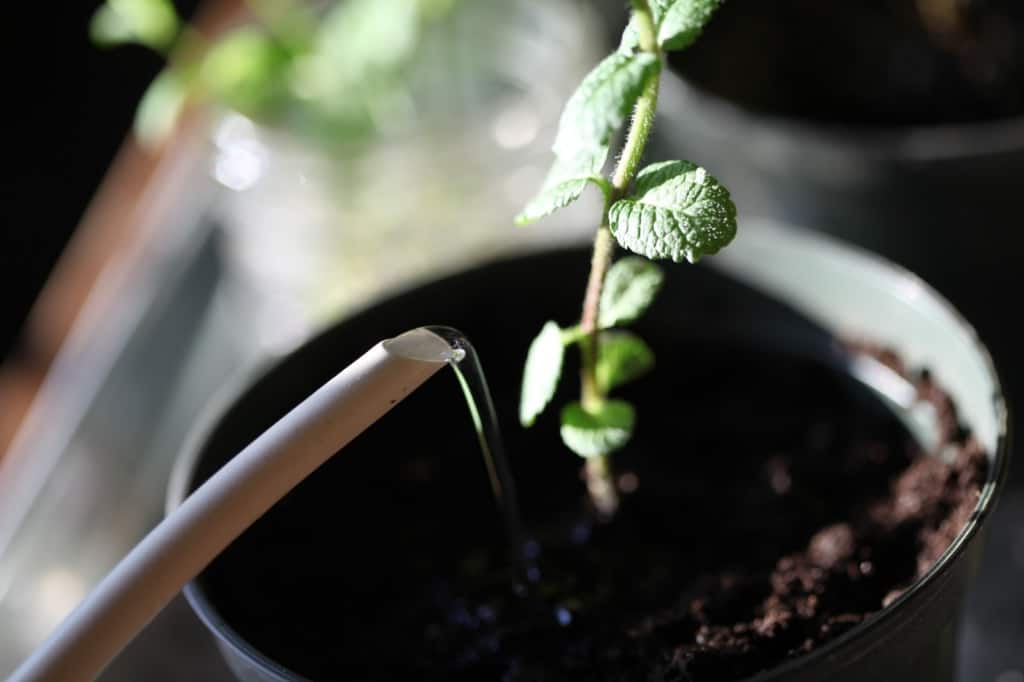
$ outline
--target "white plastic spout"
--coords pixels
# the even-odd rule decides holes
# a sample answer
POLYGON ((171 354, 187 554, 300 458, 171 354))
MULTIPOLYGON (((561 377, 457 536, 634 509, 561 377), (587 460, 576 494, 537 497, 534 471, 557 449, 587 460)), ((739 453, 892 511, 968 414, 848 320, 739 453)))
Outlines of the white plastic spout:
POLYGON ((441 337, 422 327, 374 346, 263 433, 195 491, 136 546, 11 676, 9 682, 75 682, 94 679, 160 610, 238 536, 300 482, 444 366, 456 353, 441 337))

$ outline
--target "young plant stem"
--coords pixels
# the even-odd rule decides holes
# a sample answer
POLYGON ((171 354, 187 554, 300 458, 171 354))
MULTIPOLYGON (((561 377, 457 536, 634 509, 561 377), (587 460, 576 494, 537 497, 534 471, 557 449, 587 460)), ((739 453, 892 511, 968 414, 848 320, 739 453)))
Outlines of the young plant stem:
MULTIPOLYGON (((595 412, 600 409, 607 397, 598 384, 596 374, 599 346, 599 325, 600 301, 605 279, 614 253, 615 242, 610 230, 608 215, 611 205, 625 195, 637 172, 649 137, 657 105, 661 64, 659 60, 658 68, 645 84, 641 95, 637 102, 625 144, 612 178, 611 188, 606 197, 601 222, 594 239, 591 265, 581 318, 581 405, 587 412, 595 412)), ((602 517, 611 518, 619 507, 619 497, 609 454, 603 454, 587 458, 584 473, 588 492, 596 510, 602 517)), ((647 0, 633 0, 640 49, 659 56, 653 17, 647 0)))

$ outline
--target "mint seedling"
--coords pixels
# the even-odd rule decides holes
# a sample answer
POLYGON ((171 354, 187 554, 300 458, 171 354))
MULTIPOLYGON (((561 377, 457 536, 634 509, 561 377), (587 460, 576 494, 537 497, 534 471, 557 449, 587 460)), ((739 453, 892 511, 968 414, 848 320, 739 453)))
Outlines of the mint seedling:
POLYGON ((566 347, 579 346, 582 359, 580 400, 564 406, 561 413, 561 438, 568 448, 586 460, 587 488, 597 512, 607 517, 615 513, 619 503, 609 455, 629 443, 636 420, 635 408, 625 401, 608 397, 612 390, 644 374, 654 366, 654 353, 639 336, 617 328, 637 320, 651 305, 662 283, 662 272, 646 258, 694 262, 725 247, 736 234, 736 212, 727 190, 702 168, 687 161, 667 161, 639 168, 653 123, 666 51, 683 50, 696 40, 721 0, 632 0, 633 12, 618 49, 588 74, 566 104, 552 149, 556 159, 540 191, 516 219, 521 224, 532 222, 571 204, 592 184, 604 194, 604 208, 594 240, 591 268, 579 325, 563 328, 549 320, 529 347, 520 402, 520 423, 530 427, 552 400, 560 378, 566 347), (621 153, 610 177, 603 175, 613 142, 626 122, 630 121, 621 153), (615 243, 643 258, 629 255, 612 264, 615 243))

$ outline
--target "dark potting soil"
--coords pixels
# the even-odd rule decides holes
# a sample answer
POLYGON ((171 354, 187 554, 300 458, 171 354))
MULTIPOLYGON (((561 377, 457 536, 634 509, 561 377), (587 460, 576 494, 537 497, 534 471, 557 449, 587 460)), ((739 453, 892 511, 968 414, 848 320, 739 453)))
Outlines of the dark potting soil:
POLYGON ((827 123, 881 126, 970 122, 1024 115, 1024 3, 1014 0, 859 0, 855 2, 822 2, 818 0, 729 0, 720 9, 702 37, 692 48, 673 57, 674 63, 688 79, 707 90, 755 111, 827 123))
MULTIPOLYGON (((740 679, 817 648, 880 610, 933 564, 968 518, 986 475, 986 460, 976 443, 959 428, 950 401, 927 374, 915 376, 918 394, 940 419, 947 461, 925 455, 881 400, 839 368, 848 351, 789 310, 703 268, 669 268, 660 300, 637 328, 658 354, 658 371, 621 392, 638 407, 638 429, 632 443, 615 459, 624 496, 621 511, 610 524, 592 520, 579 477, 580 461, 558 444, 556 409, 527 431, 514 423, 522 353, 547 314, 571 320, 587 260, 572 252, 494 266, 398 298, 327 335, 290 360, 226 417, 198 470, 200 480, 297 400, 374 341, 410 323, 445 322, 464 328, 480 351, 500 414, 537 572, 521 577, 508 559, 502 527, 454 376, 434 378, 297 488, 220 556, 198 580, 207 601, 249 645, 302 676, 317 680, 612 681, 740 679), (517 349, 512 359, 499 357, 502 348, 517 349)), ((555 404, 571 399, 577 388, 571 358, 555 404)), ((894 358, 858 347, 880 358, 905 375, 894 358)))

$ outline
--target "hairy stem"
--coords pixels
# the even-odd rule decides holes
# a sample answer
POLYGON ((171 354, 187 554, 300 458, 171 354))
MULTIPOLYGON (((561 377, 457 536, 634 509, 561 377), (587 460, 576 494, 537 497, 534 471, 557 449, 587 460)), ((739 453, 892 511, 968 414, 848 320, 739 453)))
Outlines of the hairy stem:
POLYGON ((588 457, 585 461, 584 475, 587 489, 594 507, 601 519, 609 519, 615 514, 619 505, 619 494, 616 486, 609 455, 588 457))
MULTIPOLYGON (((614 240, 609 227, 608 212, 612 204, 625 195, 636 174, 649 137, 657 104, 660 76, 660 66, 648 80, 638 101, 622 152, 612 178, 612 187, 605 201, 601 222, 594 239, 591 264, 580 323, 582 359, 581 368, 581 404, 586 411, 597 411, 606 399, 596 380, 600 302, 605 279, 614 253, 614 240)), ((618 508, 619 499, 609 455, 605 454, 586 459, 585 475, 588 492, 597 511, 604 517, 611 517, 618 508)), ((633 0, 640 47, 643 51, 659 54, 653 17, 647 0, 633 0)))
POLYGON ((648 0, 632 0, 633 9, 633 13, 637 21, 636 27, 638 32, 639 46, 642 51, 657 54, 659 50, 657 43, 657 33, 654 20, 654 16, 649 4, 648 0))
POLYGON ((637 172, 651 131, 657 106, 660 78, 660 63, 659 67, 647 82, 637 103, 632 121, 621 156, 612 178, 612 201, 618 200, 625 194, 637 172))
POLYGON ((604 282, 614 251, 614 240, 608 224, 606 205, 602 222, 596 233, 593 245, 591 267, 585 294, 580 326, 582 337, 580 341, 583 359, 581 377, 581 404, 585 410, 593 412, 600 407, 605 398, 597 383, 596 376, 596 366, 598 346, 597 335, 599 330, 598 319, 600 299, 604 282))

